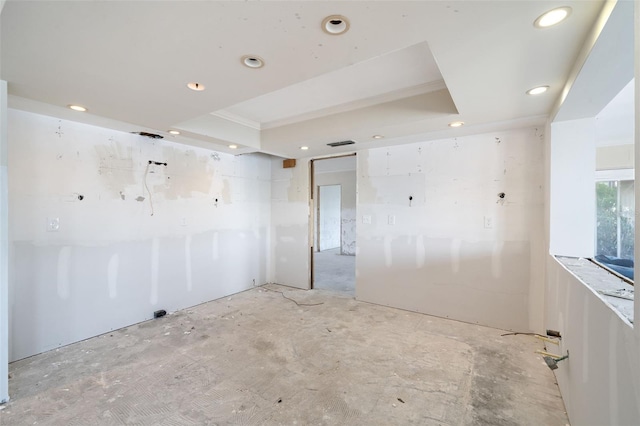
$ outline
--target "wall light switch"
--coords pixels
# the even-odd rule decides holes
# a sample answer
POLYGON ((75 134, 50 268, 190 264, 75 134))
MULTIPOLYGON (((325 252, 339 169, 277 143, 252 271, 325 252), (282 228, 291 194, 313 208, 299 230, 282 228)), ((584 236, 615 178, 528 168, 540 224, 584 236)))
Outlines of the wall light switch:
POLYGON ((494 224, 494 221, 492 217, 485 216, 484 219, 484 228, 489 229, 493 228, 494 224))
POLYGON ((370 224, 372 223, 371 216, 369 215, 363 215, 362 218, 362 223, 365 224, 370 224))
POLYGON ((60 222, 59 218, 47 218, 47 232, 58 232, 60 227, 60 222))
POLYGON ((395 225, 396 223, 396 219, 395 215, 389 215, 388 218, 388 224, 391 225, 395 225))

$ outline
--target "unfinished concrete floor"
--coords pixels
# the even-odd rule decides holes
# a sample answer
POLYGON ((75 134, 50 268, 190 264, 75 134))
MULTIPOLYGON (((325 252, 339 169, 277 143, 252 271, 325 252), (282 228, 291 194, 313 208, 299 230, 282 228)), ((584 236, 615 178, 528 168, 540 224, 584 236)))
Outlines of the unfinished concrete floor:
POLYGON ((355 256, 343 255, 340 254, 340 248, 336 248, 314 253, 314 289, 319 289, 335 291, 355 296, 355 256))
POLYGON ((222 424, 257 425, 564 425, 568 422, 553 374, 534 351, 543 345, 531 336, 501 336, 502 331, 359 302, 349 297, 319 290, 305 291, 269 285, 113 332, 10 364, 10 401, 0 413, 0 425, 50 425, 205 425, 222 424))

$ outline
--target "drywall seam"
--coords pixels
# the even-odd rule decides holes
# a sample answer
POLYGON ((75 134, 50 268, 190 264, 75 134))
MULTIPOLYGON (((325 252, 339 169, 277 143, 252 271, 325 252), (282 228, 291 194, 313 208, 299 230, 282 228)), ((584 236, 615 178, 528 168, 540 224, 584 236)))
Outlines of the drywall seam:
POLYGON ((21 111, 8 110, 10 121, 8 148, 12 161, 8 168, 11 230, 10 289, 12 310, 9 319, 9 360, 16 360, 151 318, 155 310, 164 309, 169 312, 235 293, 267 282, 270 216, 271 158, 261 154, 234 156, 162 141, 150 140, 134 135, 21 111), (154 216, 148 202, 149 192, 153 195, 154 216))
MULTIPOLYGON (((506 329, 529 329, 531 325, 529 310, 542 310, 542 299, 539 295, 542 277, 531 270, 541 268, 544 258, 532 252, 543 248, 544 205, 543 150, 544 139, 536 127, 360 151, 358 155, 357 252, 357 298, 361 300, 506 329), (538 284, 535 301, 530 299, 534 279, 538 284)), ((535 326, 540 327, 540 317, 535 326)))
MULTIPOLYGON (((8 336, 9 307, 8 298, 8 267, 9 265, 8 256, 8 162, 7 103, 7 81, 0 81, 0 404, 9 400, 8 379, 8 345, 9 341, 8 336)), ((0 10, 4 3, 3 1, 0 5, 0 10)))

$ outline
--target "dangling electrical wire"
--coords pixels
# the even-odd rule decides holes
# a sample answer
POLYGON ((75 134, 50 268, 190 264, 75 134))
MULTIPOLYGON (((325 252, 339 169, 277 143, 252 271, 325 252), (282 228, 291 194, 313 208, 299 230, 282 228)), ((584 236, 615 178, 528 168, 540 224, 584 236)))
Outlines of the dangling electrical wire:
POLYGON ((152 195, 148 187, 147 182, 147 177, 151 163, 152 162, 149 162, 146 167, 144 176, 143 180, 144 186, 148 194, 151 211, 150 217, 154 215, 154 211, 152 199, 152 195))

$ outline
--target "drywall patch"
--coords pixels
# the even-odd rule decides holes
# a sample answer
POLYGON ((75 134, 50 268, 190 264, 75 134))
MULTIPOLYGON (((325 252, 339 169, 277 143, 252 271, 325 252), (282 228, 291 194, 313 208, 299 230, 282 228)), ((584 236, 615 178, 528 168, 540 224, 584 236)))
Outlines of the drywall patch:
POLYGON ((60 298, 64 300, 69 298, 70 294, 70 281, 69 277, 71 252, 72 248, 69 246, 65 246, 60 249, 58 256, 57 277, 57 293, 60 298))
POLYGON ((121 197, 121 188, 136 185, 137 180, 134 174, 133 150, 131 146, 126 146, 110 138, 108 144, 94 146, 95 153, 97 157, 98 165, 98 174, 102 181, 105 190, 114 197, 121 197))
POLYGON ((163 147, 163 158, 167 159, 168 169, 166 172, 160 171, 162 178, 155 181, 153 192, 162 192, 166 200, 174 200, 182 198, 190 198, 194 193, 209 194, 211 188, 214 180, 214 170, 213 163, 214 159, 207 153, 199 155, 194 150, 189 150, 183 152, 172 147, 163 147))
POLYGON ((117 299, 117 286, 118 276, 119 262, 119 258, 118 254, 113 254, 109 260, 107 270, 108 291, 110 299, 117 299))

